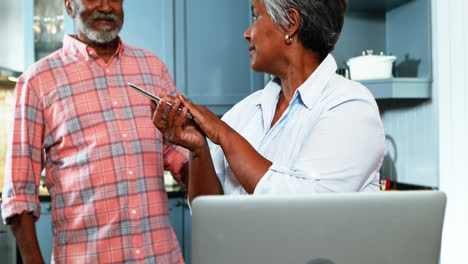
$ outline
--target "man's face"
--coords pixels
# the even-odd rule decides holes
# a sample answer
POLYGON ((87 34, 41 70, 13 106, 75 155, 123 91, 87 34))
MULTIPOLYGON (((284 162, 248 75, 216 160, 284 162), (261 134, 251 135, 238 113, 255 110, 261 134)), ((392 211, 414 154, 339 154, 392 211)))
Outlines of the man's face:
POLYGON ((101 44, 108 43, 114 40, 118 35, 123 25, 123 21, 124 15, 122 5, 124 0, 70 0, 71 14, 75 21, 79 37, 85 37, 93 42, 101 44))

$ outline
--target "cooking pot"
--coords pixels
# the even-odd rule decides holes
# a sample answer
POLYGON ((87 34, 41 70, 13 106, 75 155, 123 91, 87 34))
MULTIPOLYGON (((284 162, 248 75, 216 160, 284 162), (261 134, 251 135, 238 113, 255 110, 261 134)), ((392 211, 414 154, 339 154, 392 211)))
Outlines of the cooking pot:
POLYGON ((350 76, 352 80, 358 80, 381 79, 387 79, 392 77, 392 66, 396 59, 396 56, 385 56, 382 51, 379 55, 374 55, 372 49, 367 51, 363 52, 362 56, 351 58, 347 61, 347 65, 349 66, 350 70, 350 76))

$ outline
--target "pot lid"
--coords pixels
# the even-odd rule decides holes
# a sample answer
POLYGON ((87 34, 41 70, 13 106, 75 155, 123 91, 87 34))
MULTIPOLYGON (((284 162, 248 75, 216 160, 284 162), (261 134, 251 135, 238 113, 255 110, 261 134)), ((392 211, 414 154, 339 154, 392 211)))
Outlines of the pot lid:
POLYGON ((374 51, 372 50, 366 50, 368 51, 363 51, 361 56, 350 58, 347 62, 347 64, 352 63, 366 62, 370 63, 371 62, 375 62, 386 61, 393 62, 396 60, 396 56, 387 56, 382 52, 378 55, 374 55, 374 51))

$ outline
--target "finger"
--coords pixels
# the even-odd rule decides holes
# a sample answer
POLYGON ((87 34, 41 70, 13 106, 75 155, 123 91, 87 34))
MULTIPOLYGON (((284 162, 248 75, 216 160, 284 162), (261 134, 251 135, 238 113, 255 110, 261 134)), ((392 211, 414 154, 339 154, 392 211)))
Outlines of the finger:
POLYGON ((171 103, 177 98, 175 96, 167 95, 167 94, 160 97, 164 99, 168 102, 172 102, 171 103))
POLYGON ((180 135, 182 133, 182 129, 185 119, 186 116, 188 112, 188 109, 185 107, 184 106, 180 112, 179 112, 174 121, 174 129, 173 133, 176 135, 180 135))
POLYGON ((172 135, 174 127, 174 120, 177 115, 178 110, 180 105, 180 101, 177 99, 176 98, 171 107, 170 107, 166 117, 168 131, 169 135, 172 135))
POLYGON ((190 105, 191 107, 192 103, 181 94, 183 93, 178 92, 177 95, 177 97, 181 102, 184 106, 188 106, 190 105))
POLYGON ((198 120, 201 118, 201 114, 197 104, 192 103, 190 100, 186 99, 180 92, 177 95, 177 96, 181 102, 186 108, 187 106, 188 111, 192 116, 194 120, 198 120))
POLYGON ((150 100, 150 115, 153 120, 154 117, 156 106, 155 102, 152 100, 150 100))
MULTIPOLYGON (((156 104, 156 108, 153 115, 153 124, 157 126, 161 131, 162 132, 166 132, 162 130, 160 129, 163 128, 162 125, 165 125, 166 121, 163 119, 164 111, 165 108, 167 104, 166 105, 166 101, 162 100, 160 102, 156 104)), ((165 130, 165 127, 164 128, 165 130)))
POLYGON ((153 124, 155 122, 156 112, 155 110, 152 117, 153 124))

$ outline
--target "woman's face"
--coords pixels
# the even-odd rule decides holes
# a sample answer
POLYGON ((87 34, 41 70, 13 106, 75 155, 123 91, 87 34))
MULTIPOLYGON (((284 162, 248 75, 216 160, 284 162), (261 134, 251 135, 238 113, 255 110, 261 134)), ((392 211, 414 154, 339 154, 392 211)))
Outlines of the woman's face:
POLYGON ((278 61, 278 57, 283 47, 285 33, 280 28, 274 24, 270 16, 267 12, 264 5, 263 0, 252 0, 252 7, 251 5, 253 20, 252 25, 244 32, 244 37, 249 43, 248 47, 250 54, 251 62, 251 66, 254 71, 261 72, 266 72, 272 74, 277 74, 278 61))

